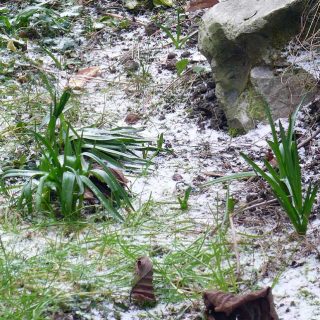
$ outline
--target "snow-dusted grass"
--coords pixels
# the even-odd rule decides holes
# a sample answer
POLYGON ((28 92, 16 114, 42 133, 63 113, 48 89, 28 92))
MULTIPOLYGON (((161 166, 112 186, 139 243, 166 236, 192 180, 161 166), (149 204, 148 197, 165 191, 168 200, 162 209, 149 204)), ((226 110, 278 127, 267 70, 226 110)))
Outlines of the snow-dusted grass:
MULTIPOLYGON (((265 208, 234 217, 236 239, 231 238, 230 230, 220 227, 225 215, 226 185, 216 185, 202 189, 199 185, 212 179, 210 173, 230 174, 248 169, 239 155, 239 150, 251 154, 260 160, 266 152, 265 138, 270 134, 270 126, 263 125, 243 136, 232 138, 225 133, 207 128, 201 131, 195 120, 188 119, 190 106, 186 104, 189 92, 197 75, 192 73, 178 77, 176 72, 163 69, 168 53, 174 51, 180 57, 184 50, 190 51, 189 61, 208 70, 209 66, 194 46, 179 50, 167 44, 168 40, 162 32, 150 37, 146 36, 142 26, 115 34, 113 30, 106 28, 104 37, 93 33, 88 44, 75 50, 74 54, 84 66, 96 65, 101 67, 101 75, 88 83, 86 89, 73 100, 73 107, 67 115, 76 125, 96 125, 109 128, 115 125, 125 125, 124 118, 128 112, 138 112, 143 117, 136 127, 144 127, 143 136, 155 139, 163 132, 166 144, 174 153, 164 153, 155 158, 155 166, 150 167, 139 176, 129 176, 135 211, 127 214, 125 222, 120 225, 108 220, 99 212, 87 215, 77 223, 69 224, 46 217, 33 217, 31 221, 8 205, 8 199, 1 199, 0 302, 0 319, 47 319, 55 312, 77 315, 85 319, 193 319, 202 312, 201 294, 204 289, 221 289, 226 291, 243 292, 267 285, 274 285, 275 304, 282 320, 297 319, 316 320, 319 316, 319 271, 317 253, 319 249, 319 217, 312 221, 306 239, 295 238, 290 224, 279 209, 265 208), (142 310, 128 303, 135 261, 140 255, 149 255, 154 264, 154 283, 158 304, 154 309, 142 310), (122 62, 129 57, 142 62, 152 77, 141 85, 141 68, 134 76, 128 76, 122 62), (181 211, 178 200, 190 185, 192 189, 187 210, 181 211), (235 239, 239 257, 241 275, 236 275, 235 239), (174 174, 180 175, 179 181, 173 179, 174 174)), ((46 112, 46 100, 38 83, 30 83, 29 90, 13 91, 2 100, 6 103, 5 113, 1 113, 1 145, 1 164, 25 154, 32 161, 32 141, 20 143, 23 136, 17 121, 21 120, 28 125, 43 118, 46 112)), ((241 182, 235 182, 230 185, 230 194, 243 206, 246 194, 264 190, 264 186, 241 182)), ((57 70, 50 58, 44 57, 44 68, 58 79, 58 84, 62 89, 73 72, 57 70)), ((42 55, 30 44, 28 54, 34 59, 42 55)), ((140 21, 149 21, 149 16, 142 16, 140 21)), ((62 62, 67 64, 68 58, 61 55, 62 62)), ((316 153, 317 143, 310 148, 316 153)))

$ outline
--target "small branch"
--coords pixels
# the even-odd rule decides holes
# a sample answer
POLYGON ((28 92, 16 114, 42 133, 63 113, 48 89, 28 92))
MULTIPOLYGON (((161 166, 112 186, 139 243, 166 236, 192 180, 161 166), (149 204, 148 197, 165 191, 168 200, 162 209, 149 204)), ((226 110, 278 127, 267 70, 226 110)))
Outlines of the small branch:
MULTIPOLYGON (((307 138, 303 141, 298 144, 297 148, 299 149, 303 147, 307 144, 318 135, 320 134, 320 128, 314 132, 311 136, 307 138)), ((306 105, 303 107, 308 107, 312 105, 312 104, 320 101, 320 96, 318 96, 306 105)))
POLYGON ((266 201, 261 200, 263 199, 259 199, 251 202, 247 205, 246 206, 239 209, 234 212, 234 215, 241 213, 247 210, 256 209, 254 208, 262 207, 278 203, 278 201, 277 199, 273 199, 266 201), (260 200, 260 202, 256 202, 259 200, 260 200))
POLYGON ((313 139, 318 135, 320 134, 320 128, 318 128, 312 135, 300 143, 299 143, 297 147, 299 148, 297 149, 299 149, 305 146, 306 145, 313 139))
POLYGON ((142 26, 146 26, 148 24, 143 23, 143 22, 136 19, 130 19, 130 18, 119 15, 118 14, 110 13, 106 12, 108 13, 103 13, 107 16, 113 17, 113 18, 121 20, 129 20, 133 23, 134 23, 138 24, 142 26))

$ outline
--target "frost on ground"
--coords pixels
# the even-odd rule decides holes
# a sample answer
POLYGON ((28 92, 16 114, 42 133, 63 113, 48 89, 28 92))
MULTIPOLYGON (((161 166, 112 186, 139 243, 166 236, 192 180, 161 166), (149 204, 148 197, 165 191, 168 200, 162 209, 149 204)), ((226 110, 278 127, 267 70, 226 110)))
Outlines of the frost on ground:
MULTIPOLYGON (((198 83, 210 69, 204 58, 198 53, 194 43, 179 51, 173 47, 163 33, 157 32, 152 36, 146 36, 144 26, 136 25, 128 31, 121 31, 113 35, 107 27, 75 50, 75 55, 83 67, 99 66, 101 71, 99 76, 89 81, 84 92, 79 93, 77 110, 79 126, 97 124, 107 127, 128 125, 123 121, 129 113, 138 114, 140 119, 135 126, 143 128, 142 135, 156 140, 163 133, 165 146, 170 152, 160 154, 154 160, 154 164, 138 176, 130 175, 130 187, 133 193, 136 212, 128 214, 125 225, 116 225, 98 215, 89 215, 75 230, 51 221, 34 225, 18 218, 14 225, 3 200, 4 221, 11 221, 1 226, 1 242, 12 258, 12 266, 23 265, 15 270, 16 277, 21 277, 21 286, 31 293, 37 285, 60 298, 50 303, 59 306, 53 310, 56 320, 70 315, 83 319, 197 319, 202 310, 201 291, 212 288, 235 291, 238 279, 240 292, 273 285, 274 300, 280 319, 320 319, 319 238, 319 206, 312 218, 306 239, 297 239, 288 220, 279 207, 269 207, 242 212, 234 217, 236 239, 232 239, 231 232, 221 233, 217 227, 225 217, 227 187, 223 184, 202 186, 217 177, 249 169, 238 153, 244 152, 260 162, 267 153, 266 137, 270 135, 270 127, 263 124, 245 135, 233 138, 225 132, 209 128, 208 121, 190 116, 196 103, 190 104, 190 93, 194 88, 202 92, 204 99, 208 99, 208 87, 198 83), (128 302, 135 258, 145 254, 152 258, 155 270, 154 279, 158 303, 156 307, 145 310, 133 306, 128 302), (188 68, 180 78, 170 64, 171 59, 181 59, 186 56, 189 61, 188 68), (193 187, 187 210, 181 211, 177 197, 183 197, 188 186, 193 187), (235 273, 238 262, 240 275, 235 273), (240 255, 237 262, 236 251, 240 255)), ((263 182, 235 182, 230 183, 229 192, 239 208, 258 196, 270 197, 270 193, 263 182)), ((301 151, 305 157, 302 167, 306 170, 305 181, 318 180, 319 139, 301 151)), ((56 70, 53 61, 46 57, 43 68, 57 75, 61 88, 66 84, 72 72, 56 70)), ((310 110, 302 110, 298 126, 307 135, 309 128, 304 120, 313 118, 310 110)), ((39 58, 38 51, 30 46, 30 57, 39 58)), ((149 16, 139 16, 139 21, 148 22, 149 16)), ((76 31, 81 39, 82 28, 77 26, 76 31)))

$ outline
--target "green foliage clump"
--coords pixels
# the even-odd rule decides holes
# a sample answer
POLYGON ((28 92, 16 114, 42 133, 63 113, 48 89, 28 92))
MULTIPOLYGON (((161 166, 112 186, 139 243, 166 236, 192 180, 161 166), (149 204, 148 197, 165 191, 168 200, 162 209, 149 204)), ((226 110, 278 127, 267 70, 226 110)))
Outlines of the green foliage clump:
POLYGON ((300 235, 305 235, 307 230, 308 221, 316 195, 318 190, 317 186, 309 185, 305 194, 303 190, 301 171, 297 143, 294 134, 294 127, 297 114, 299 107, 289 119, 289 126, 286 133, 280 120, 279 123, 280 133, 278 137, 270 110, 266 107, 266 111, 272 132, 273 141, 269 140, 268 143, 275 157, 277 164, 275 168, 265 159, 264 163, 266 171, 261 168, 246 155, 242 154, 243 157, 259 175, 267 181, 276 197, 287 214, 295 229, 300 235))
MULTIPOLYGON (((47 130, 42 134, 35 131, 30 131, 37 143, 41 156, 35 169, 14 169, 10 168, 3 171, 1 175, 1 182, 4 187, 7 178, 22 178, 26 180, 22 187, 20 196, 17 202, 18 208, 22 209, 26 207, 30 215, 34 211, 46 210, 70 220, 79 218, 84 205, 85 196, 88 191, 103 205, 107 214, 119 221, 124 220, 118 209, 122 205, 129 209, 133 208, 123 182, 117 175, 119 169, 136 170, 140 166, 149 162, 147 159, 143 159, 136 153, 148 150, 148 141, 139 137, 133 129, 127 128, 118 128, 108 131, 89 128, 80 130, 76 130, 64 119, 63 112, 71 94, 70 90, 66 89, 58 100, 52 89, 47 86, 53 101, 53 105, 48 122, 47 130)), ((3 191, 7 191, 7 188, 3 187, 3 191)))

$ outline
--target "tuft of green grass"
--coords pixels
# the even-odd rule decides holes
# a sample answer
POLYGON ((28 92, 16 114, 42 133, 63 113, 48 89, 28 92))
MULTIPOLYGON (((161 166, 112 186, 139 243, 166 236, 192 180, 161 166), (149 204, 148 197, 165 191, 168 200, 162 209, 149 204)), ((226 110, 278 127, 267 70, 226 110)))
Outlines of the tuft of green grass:
POLYGON ((159 26, 160 29, 165 32, 165 34, 169 37, 176 49, 181 49, 187 42, 190 38, 190 36, 183 36, 182 33, 182 19, 185 15, 181 9, 177 9, 177 17, 176 32, 173 31, 168 27, 161 24, 159 26))
POLYGON ((277 164, 275 168, 266 160, 263 161, 266 168, 266 172, 255 163, 245 154, 241 154, 245 160, 261 177, 267 181, 276 197, 287 214, 294 227, 298 234, 305 235, 307 230, 308 220, 311 213, 313 204, 315 200, 318 188, 310 183, 306 192, 303 191, 301 171, 297 143, 294 134, 294 126, 299 106, 289 119, 289 126, 286 133, 280 120, 279 125, 280 132, 278 137, 270 110, 266 108, 267 116, 271 127, 273 141, 269 140, 268 143, 275 157, 277 164))
POLYGON ((192 189, 190 185, 185 191, 184 196, 183 198, 179 197, 178 196, 178 200, 180 207, 181 210, 187 210, 188 208, 188 202, 192 189))
POLYGON ((150 141, 137 135, 138 130, 131 128, 116 128, 108 131, 99 129, 87 128, 76 131, 64 118, 63 113, 71 96, 71 91, 67 88, 59 98, 47 77, 43 75, 43 80, 52 100, 49 116, 42 124, 48 123, 44 133, 40 133, 33 130, 31 134, 36 141, 41 155, 35 168, 18 169, 4 168, 1 175, 2 192, 9 194, 4 181, 10 178, 22 178, 25 182, 21 187, 18 183, 16 187, 21 188, 21 194, 17 202, 18 209, 27 208, 29 214, 44 210, 71 220, 79 218, 84 205, 88 189, 98 199, 105 209, 108 215, 119 221, 123 221, 123 217, 118 210, 122 205, 129 209, 133 209, 128 193, 117 174, 118 169, 135 171, 151 161, 142 158, 143 153, 152 149, 149 145, 150 141))

